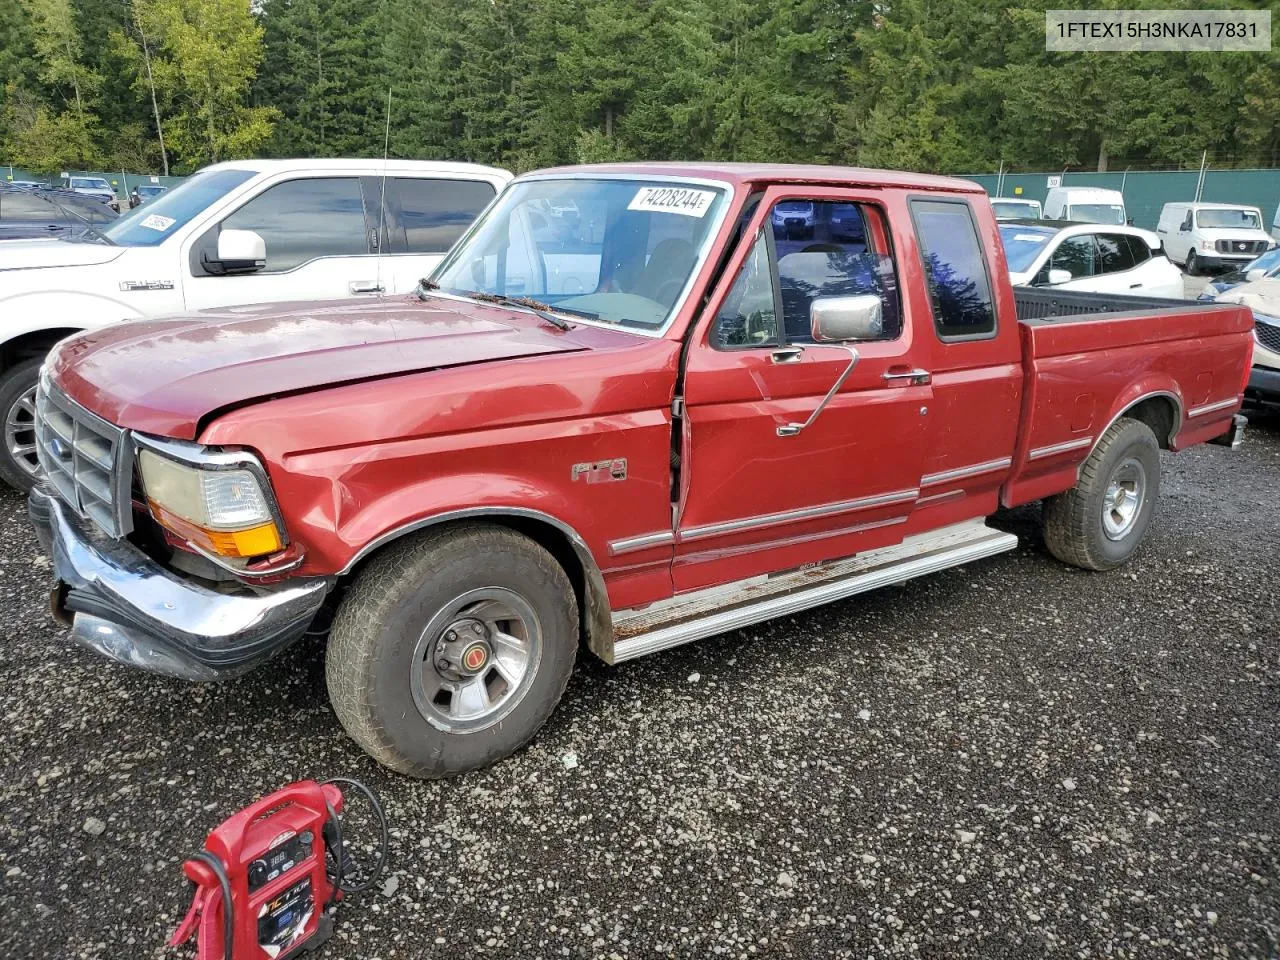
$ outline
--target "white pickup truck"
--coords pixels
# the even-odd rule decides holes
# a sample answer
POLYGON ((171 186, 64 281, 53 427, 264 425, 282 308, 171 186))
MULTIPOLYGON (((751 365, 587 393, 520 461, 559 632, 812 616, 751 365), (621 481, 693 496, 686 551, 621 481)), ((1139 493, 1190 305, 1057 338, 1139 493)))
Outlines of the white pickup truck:
POLYGON ((52 344, 76 332, 133 319, 168 317, 205 309, 260 302, 369 297, 412 290, 513 176, 505 170, 462 163, 334 159, 233 161, 206 167, 177 187, 112 222, 67 239, 0 242, 0 412, 5 422, 0 478, 21 490, 32 486, 35 475, 34 399, 39 365, 52 344))

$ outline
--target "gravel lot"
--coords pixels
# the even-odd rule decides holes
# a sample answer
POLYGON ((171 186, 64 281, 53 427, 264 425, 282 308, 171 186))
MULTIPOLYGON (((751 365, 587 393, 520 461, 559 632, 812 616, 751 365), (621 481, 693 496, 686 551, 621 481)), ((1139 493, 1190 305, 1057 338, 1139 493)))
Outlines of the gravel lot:
POLYGON ((189 903, 179 864, 214 824, 256 796, 301 776, 360 775, 381 790, 393 823, 393 883, 349 902, 327 957, 917 956, 922 957, 1275 957, 1280 950, 1280 694, 1280 613, 1275 580, 1280 539, 1280 420, 1258 420, 1238 454, 1208 447, 1170 458, 1154 531, 1138 561, 1107 576, 1066 569, 1042 552, 1034 507, 997 518, 1024 539, 1019 551, 862 598, 613 669, 584 662, 559 712, 527 751, 493 769, 446 783, 418 783, 382 773, 346 739, 326 703, 318 647, 299 647, 250 678, 217 687, 188 686, 116 667, 69 647, 45 615, 47 570, 14 494, 0 496, 0 536, 9 547, 0 574, 5 667, 0 735, 0 957, 172 957, 161 945, 189 903))

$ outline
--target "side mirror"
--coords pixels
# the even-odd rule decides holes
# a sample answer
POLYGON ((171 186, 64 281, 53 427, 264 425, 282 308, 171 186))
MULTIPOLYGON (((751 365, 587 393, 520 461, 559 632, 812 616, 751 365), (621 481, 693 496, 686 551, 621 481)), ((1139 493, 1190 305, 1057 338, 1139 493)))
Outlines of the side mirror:
POLYGON ((1070 271, 1059 268, 1055 268, 1048 271, 1048 285, 1055 285, 1069 282, 1073 277, 1070 271))
POLYGON ((1190 232, 1190 227, 1186 223, 1182 223, 1179 228, 1179 232, 1190 232))
POLYGON ((216 265, 220 273, 227 274, 250 273, 263 268, 266 262, 266 242, 256 231, 233 229, 224 229, 219 232, 216 251, 216 265))
POLYGON ((1131 217, 1127 217, 1125 221, 1126 225, 1133 225, 1135 220, 1131 217))
POLYGON ((1246 281, 1252 282, 1262 279, 1266 276, 1266 271, 1261 268, 1256 268, 1246 271, 1246 281))
POLYGON ((811 335, 815 342, 830 343, 879 339, 884 333, 882 303, 878 296, 871 294, 814 298, 810 307, 810 325, 811 335))

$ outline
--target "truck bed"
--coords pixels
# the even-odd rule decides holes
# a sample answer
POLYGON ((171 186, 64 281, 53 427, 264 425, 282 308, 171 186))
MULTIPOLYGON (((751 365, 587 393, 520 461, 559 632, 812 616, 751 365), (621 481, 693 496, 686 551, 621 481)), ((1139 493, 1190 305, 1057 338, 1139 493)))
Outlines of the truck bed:
POLYGON ((1166 312, 1175 312, 1192 309, 1203 309, 1205 305, 1199 302, 1175 299, 1104 294, 1046 288, 1013 287, 1018 321, 1042 321, 1046 322, 1068 318, 1085 317, 1092 318, 1099 314, 1132 313, 1155 310, 1166 312))
POLYGON ((1148 422, 1162 446, 1175 450, 1219 436, 1229 430, 1248 372, 1253 319, 1250 310, 1234 305, 1014 287, 1023 362, 1022 424, 1011 477, 1001 497, 1007 507, 1066 490, 1074 484, 1076 471, 1111 424, 1127 410, 1148 422))

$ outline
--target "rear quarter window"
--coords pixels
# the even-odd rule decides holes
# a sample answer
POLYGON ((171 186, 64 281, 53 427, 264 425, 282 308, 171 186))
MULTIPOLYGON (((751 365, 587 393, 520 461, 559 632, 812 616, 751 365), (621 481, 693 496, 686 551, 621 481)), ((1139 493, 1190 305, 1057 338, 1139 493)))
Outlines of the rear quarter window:
POLYGON ((910 203, 928 282, 935 327, 938 335, 943 340, 985 339, 994 336, 996 331, 996 316, 983 252, 970 206, 963 200, 930 200, 914 199, 910 203))
POLYGON ((391 252, 428 253, 442 253, 447 252, 496 194, 494 187, 485 181, 431 179, 402 177, 394 179, 389 185, 391 192, 389 199, 394 222, 388 238, 391 252))

